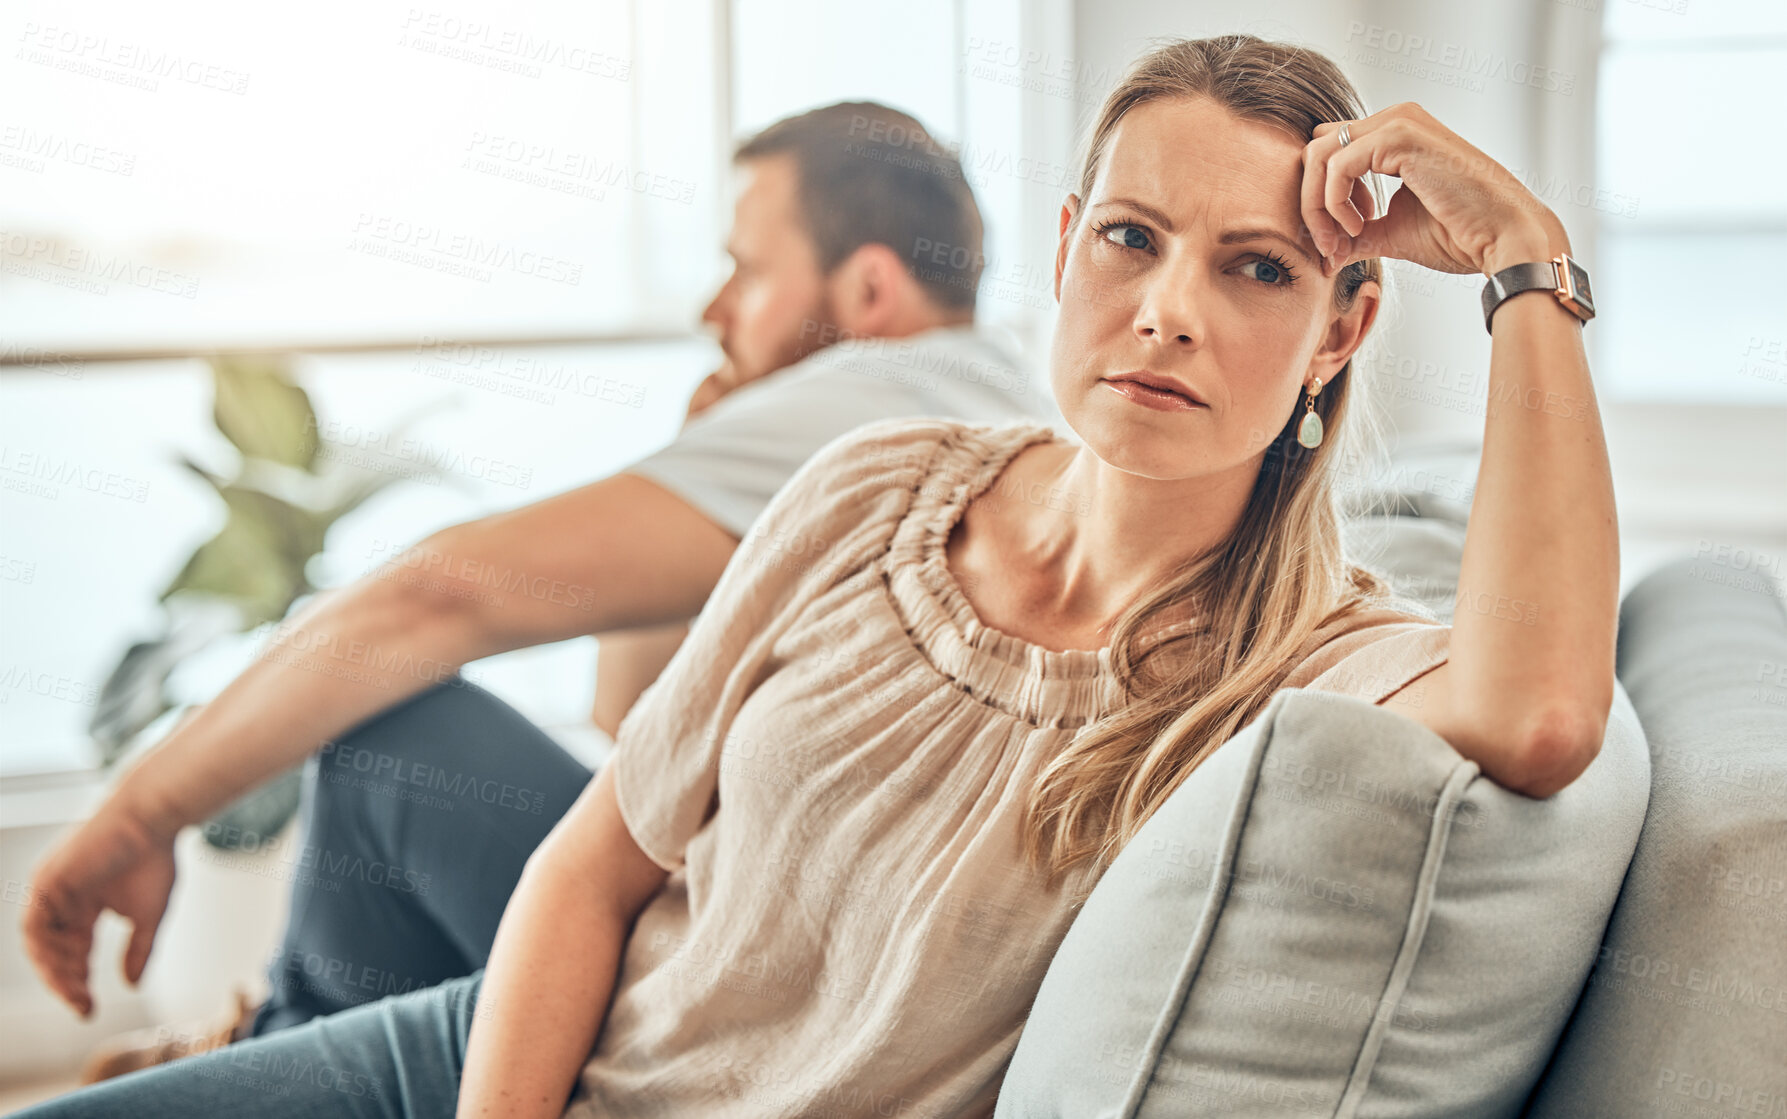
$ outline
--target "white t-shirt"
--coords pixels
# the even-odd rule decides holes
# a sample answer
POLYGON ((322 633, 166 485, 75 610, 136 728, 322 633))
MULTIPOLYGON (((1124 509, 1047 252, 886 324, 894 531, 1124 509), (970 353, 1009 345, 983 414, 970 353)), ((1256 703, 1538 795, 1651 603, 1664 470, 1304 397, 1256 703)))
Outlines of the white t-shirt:
POLYGON ((625 469, 668 488, 741 540, 771 498, 812 454, 837 437, 867 422, 898 417, 933 416, 973 422, 1031 419, 1059 427, 1061 419, 1044 376, 1020 366, 1008 347, 984 330, 965 325, 938 328, 901 338, 846 339, 729 393, 692 418, 670 444, 625 469))

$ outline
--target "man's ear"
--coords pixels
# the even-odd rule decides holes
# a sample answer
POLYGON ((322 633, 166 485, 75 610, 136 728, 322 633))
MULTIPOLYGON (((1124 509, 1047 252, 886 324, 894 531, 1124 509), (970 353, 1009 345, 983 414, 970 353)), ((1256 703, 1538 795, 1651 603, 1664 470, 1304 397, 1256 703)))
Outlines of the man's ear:
POLYGON ((1058 243, 1055 264, 1054 292, 1057 303, 1060 304, 1061 285, 1069 244, 1069 231, 1080 208, 1080 201, 1077 195, 1070 193, 1064 201, 1059 218, 1058 243))
POLYGON ((1336 314, 1330 322, 1321 346, 1311 358, 1310 373, 1322 377, 1325 382, 1348 362, 1365 339, 1380 307, 1381 288, 1376 281, 1367 280, 1360 286, 1348 311, 1336 314))
POLYGON ((835 268, 827 280, 839 326, 855 335, 876 336, 885 333, 890 325, 903 316, 916 282, 896 252, 884 243, 869 243, 858 247, 835 268))

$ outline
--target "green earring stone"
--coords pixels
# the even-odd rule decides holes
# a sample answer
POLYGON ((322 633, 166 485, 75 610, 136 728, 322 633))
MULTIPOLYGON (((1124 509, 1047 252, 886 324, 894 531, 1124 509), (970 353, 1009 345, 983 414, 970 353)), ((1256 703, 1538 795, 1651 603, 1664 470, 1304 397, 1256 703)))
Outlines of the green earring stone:
POLYGON ((1298 431, 1298 442, 1305 447, 1310 448, 1318 447, 1322 443, 1324 433, 1322 420, 1319 414, 1313 411, 1308 411, 1303 418, 1298 431))

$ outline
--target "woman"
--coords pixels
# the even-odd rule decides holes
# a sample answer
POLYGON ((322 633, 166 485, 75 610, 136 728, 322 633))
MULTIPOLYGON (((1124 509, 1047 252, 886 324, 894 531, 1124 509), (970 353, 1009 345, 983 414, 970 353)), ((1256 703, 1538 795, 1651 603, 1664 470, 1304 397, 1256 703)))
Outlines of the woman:
POLYGON ((1595 756, 1612 696, 1618 550, 1610 478, 1597 416, 1576 419, 1518 405, 1553 391, 1593 399, 1576 319, 1543 292, 1509 299, 1494 318, 1487 432, 1452 626, 1399 611, 1381 581, 1342 557, 1334 473, 1363 435, 1349 363, 1377 314, 1384 254, 1454 273, 1486 272, 1569 249, 1561 224, 1514 177, 1410 103, 1365 116, 1349 83, 1320 55, 1242 35, 1163 46, 1140 60, 1106 102, 1059 226, 1053 392, 1080 444, 1035 425, 996 427, 932 419, 875 422, 823 448, 777 496, 733 559, 684 645, 623 722, 613 758, 529 861, 481 973, 103 1084, 29 1114, 173 1114, 252 1105, 258 1114, 399 1114, 522 1115, 989 1114, 1031 1001, 1061 936, 1109 860, 1184 777, 1285 687, 1331 687, 1384 703, 1433 728, 1501 784, 1542 797, 1569 783, 1595 756), (1384 219, 1360 178, 1368 168, 1404 179, 1384 219), (1537 604, 1515 622, 1495 602, 1537 604))

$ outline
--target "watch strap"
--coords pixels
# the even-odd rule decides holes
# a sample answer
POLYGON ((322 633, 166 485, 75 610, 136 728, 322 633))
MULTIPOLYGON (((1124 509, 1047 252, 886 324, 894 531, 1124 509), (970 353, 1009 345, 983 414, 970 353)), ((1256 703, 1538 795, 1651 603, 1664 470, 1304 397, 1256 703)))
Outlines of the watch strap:
POLYGON ((1596 314, 1587 271, 1565 252, 1548 260, 1531 262, 1509 266, 1491 276, 1485 286, 1482 297, 1486 330, 1492 330, 1492 319, 1496 308, 1510 296, 1529 290, 1548 289, 1563 306, 1585 324, 1596 314))
POLYGON ((1558 281, 1557 266, 1552 260, 1516 264, 1503 269, 1490 276, 1483 290, 1481 299, 1486 330, 1490 330, 1493 315, 1499 304, 1511 296, 1528 290, 1543 289, 1554 292, 1561 286, 1558 281))

